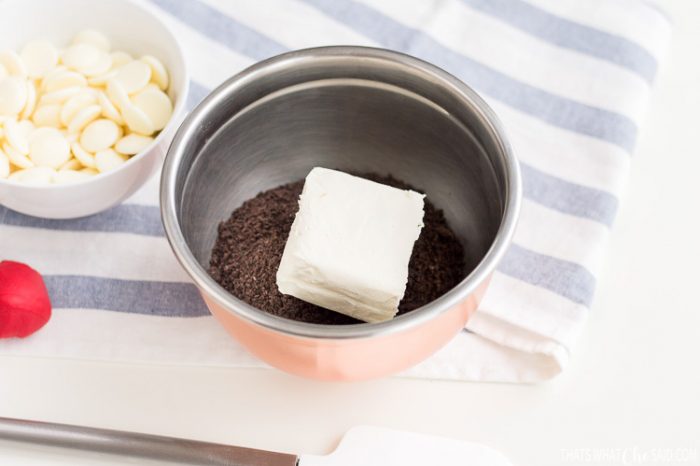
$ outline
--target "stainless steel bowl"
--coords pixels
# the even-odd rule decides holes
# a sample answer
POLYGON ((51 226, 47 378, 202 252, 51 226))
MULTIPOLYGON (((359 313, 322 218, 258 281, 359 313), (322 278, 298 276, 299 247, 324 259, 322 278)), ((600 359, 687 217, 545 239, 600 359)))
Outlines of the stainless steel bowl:
POLYGON ((167 155, 162 176, 161 200, 164 229, 177 257, 200 290, 214 316, 252 352, 273 365, 304 376, 328 379, 358 379, 378 376, 404 369, 433 353, 459 331, 477 307, 490 276, 511 240, 519 209, 520 181, 518 166, 494 113, 474 91, 450 74, 416 58, 387 50, 359 47, 324 47, 287 53, 256 64, 222 84, 191 113, 179 129, 167 155), (444 214, 464 245, 471 268, 462 282, 437 300, 385 323, 338 326, 309 324, 276 317, 244 303, 219 286, 206 272, 218 225, 239 205, 263 190, 304 178, 313 166, 392 175, 420 189, 444 214))

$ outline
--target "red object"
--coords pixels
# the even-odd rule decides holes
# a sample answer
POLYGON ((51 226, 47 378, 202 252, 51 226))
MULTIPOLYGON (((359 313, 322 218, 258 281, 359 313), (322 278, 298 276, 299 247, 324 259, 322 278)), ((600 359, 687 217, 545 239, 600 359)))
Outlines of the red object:
POLYGON ((51 305, 47 290, 41 275, 26 264, 12 261, 1 261, 0 266, 0 338, 20 337, 22 338, 31 335, 47 323, 51 315, 51 305))

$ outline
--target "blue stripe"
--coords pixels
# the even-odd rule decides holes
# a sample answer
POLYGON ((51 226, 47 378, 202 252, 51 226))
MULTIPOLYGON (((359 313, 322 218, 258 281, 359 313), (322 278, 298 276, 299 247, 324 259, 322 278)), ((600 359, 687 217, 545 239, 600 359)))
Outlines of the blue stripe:
MULTIPOLYGON (((44 279, 54 308, 76 308, 101 309, 122 312, 175 317, 196 317, 208 315, 208 311, 195 286, 189 283, 126 280, 86 276, 62 275, 46 275, 44 279)), ((545 288, 576 303, 589 306, 595 289, 595 278, 584 268, 577 264, 534 252, 517 245, 512 245, 499 266, 499 271, 507 275, 534 285, 545 288)))
POLYGON ((53 308, 97 309, 158 316, 175 317, 195 317, 208 316, 209 312, 195 286, 189 283, 161 282, 124 280, 86 276, 56 275, 49 275, 44 277, 53 308))
MULTIPOLYGON (((77 308, 100 309, 151 315, 179 317, 195 317, 208 315, 208 311, 195 286, 189 283, 125 280, 85 276, 63 275, 48 275, 44 277, 53 307, 58 308, 77 308)), ((536 286, 542 287, 576 303, 589 306, 595 289, 595 279, 592 274, 580 265, 535 252, 514 244, 509 249, 498 268, 500 272, 536 286)))
POLYGON ((611 227, 618 209, 618 199, 608 192, 566 181, 543 172, 526 164, 520 163, 523 183, 523 196, 544 206, 563 213, 595 221, 611 227))
POLYGON ((123 204, 100 213, 90 216, 74 219, 63 220, 39 218, 19 213, 0 205, 0 224, 15 226, 68 231, 89 231, 130 233, 149 236, 165 236, 161 221, 159 208, 155 206, 149 206, 129 204, 123 204))
POLYGON ((621 36, 609 33, 563 18, 520 0, 462 0, 471 7, 492 16, 524 32, 555 45, 604 60, 632 71, 651 83, 657 71, 657 61, 651 53, 641 46, 621 36))
MULTIPOLYGON (((105 279, 93 277, 55 276, 50 278, 53 292, 52 297, 56 296, 55 307, 97 308, 165 315, 166 310, 174 315, 186 316, 190 309, 196 309, 193 303, 198 302, 199 298, 193 285, 176 283, 147 282, 105 279), (135 295, 152 298, 145 299, 140 307, 136 305, 135 295), (183 308, 173 305, 174 297, 182 300, 183 308), (160 293, 165 294, 161 300, 160 293)), ((543 287, 577 303, 589 305, 595 286, 595 279, 586 269, 577 264, 530 251, 513 243, 498 269, 503 273, 531 284, 543 287)), ((158 208, 149 208, 142 211, 145 215, 139 218, 122 216, 117 220, 101 214, 77 220, 48 220, 11 213, 22 221, 13 224, 26 227, 46 227, 46 222, 58 222, 60 230, 91 231, 119 231, 139 234, 138 225, 159 221, 158 208), (117 223, 121 227, 115 230, 117 223)), ((125 205, 125 213, 137 206, 125 205)), ((156 236, 162 236, 162 230, 156 236)))
POLYGON ((337 0, 330 2, 323 0, 303 0, 324 13, 388 48, 399 50, 426 60, 454 74, 480 92, 552 125, 600 139, 619 146, 632 153, 637 132, 636 124, 626 116, 571 100, 519 81, 444 46, 418 29, 405 26, 367 6, 350 0, 337 0))
MULTIPOLYGON (((632 120, 619 114, 564 98, 519 81, 447 48, 417 29, 404 26, 365 5, 346 0, 327 2, 323 0, 303 0, 324 13, 388 48, 397 50, 417 56, 433 63, 456 75, 480 92, 552 125, 610 142, 632 153, 637 132, 636 126, 632 120)), ((215 9, 195 0, 180 2, 176 0, 151 0, 158 6, 203 34, 235 51, 258 60, 287 51, 284 46, 238 22, 215 9)))
POLYGON ((535 252, 512 243, 498 268, 501 273, 533 285, 547 289, 571 301, 589 307, 594 294, 596 282, 595 278, 589 271, 579 264, 535 252))
MULTIPOLYGON (((204 35, 215 41, 223 44, 231 49, 250 57, 259 60, 283 53, 287 48, 266 36, 258 33, 246 25, 226 16, 221 12, 197 0, 150 0, 156 5, 165 10, 179 20, 188 24, 204 35)), ((208 53, 205 49, 200 53, 208 53)))
MULTIPOLYGON (((540 171, 526 164, 521 163, 524 197, 544 206, 563 213, 591 220, 609 226, 613 223, 618 204, 617 198, 607 192, 565 181, 540 171)), ((106 211, 87 217, 65 220, 45 219, 21 214, 0 205, 0 224, 25 227, 73 231, 124 232, 152 236, 164 236, 158 207, 130 204, 123 204, 106 211)))

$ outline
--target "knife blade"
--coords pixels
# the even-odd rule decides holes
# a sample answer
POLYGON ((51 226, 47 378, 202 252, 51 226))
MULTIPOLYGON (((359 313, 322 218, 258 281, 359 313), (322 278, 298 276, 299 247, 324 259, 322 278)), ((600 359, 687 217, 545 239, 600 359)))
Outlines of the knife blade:
POLYGON ((213 466, 296 466, 298 462, 297 455, 198 441, 122 431, 7 418, 0 417, 0 439, 48 445, 87 451, 93 451, 179 463, 213 466))

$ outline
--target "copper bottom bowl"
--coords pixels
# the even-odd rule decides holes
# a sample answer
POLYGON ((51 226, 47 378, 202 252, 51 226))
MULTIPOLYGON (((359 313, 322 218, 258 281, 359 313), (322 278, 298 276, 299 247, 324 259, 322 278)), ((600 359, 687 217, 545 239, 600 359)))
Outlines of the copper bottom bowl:
POLYGON ((192 112, 178 131, 166 157, 161 186, 162 213, 166 234, 178 259, 198 287, 212 313, 233 337, 259 358, 287 372, 318 379, 353 380, 372 378, 401 371, 429 357, 460 331, 479 304, 492 273, 508 245, 516 223, 520 196, 520 181, 517 163, 493 112, 468 86, 436 67, 406 55, 385 50, 359 47, 326 47, 287 53, 254 65, 225 82, 192 112), (234 297, 215 282, 206 271, 219 224, 237 207, 263 190, 304 178, 315 165, 348 171, 390 174, 420 189, 439 208, 468 251, 467 263, 477 264, 458 285, 433 302, 385 323, 336 326, 297 322, 268 314, 234 297))

